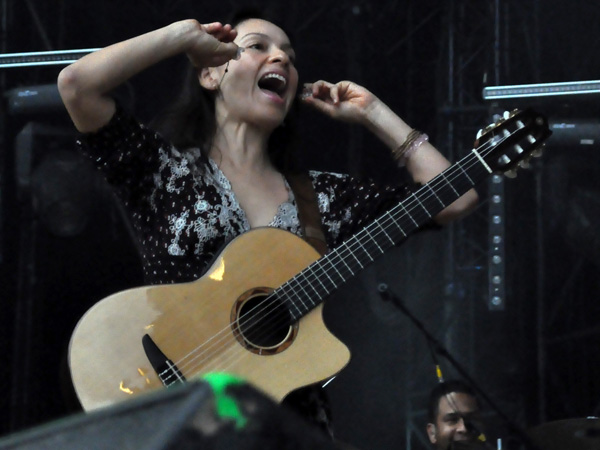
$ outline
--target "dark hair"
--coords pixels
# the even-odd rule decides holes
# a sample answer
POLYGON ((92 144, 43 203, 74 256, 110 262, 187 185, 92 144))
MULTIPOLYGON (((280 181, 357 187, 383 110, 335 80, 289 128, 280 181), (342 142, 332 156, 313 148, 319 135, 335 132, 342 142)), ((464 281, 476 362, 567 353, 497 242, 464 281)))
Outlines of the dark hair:
POLYGON ((428 417, 430 423, 435 423, 439 410, 439 403, 441 398, 451 393, 462 393, 467 394, 475 398, 479 407, 479 400, 478 400, 474 390, 467 384, 461 380, 449 380, 439 384, 431 391, 428 406, 428 417))
MULTIPOLYGON (((152 121, 152 127, 159 132, 181 150, 193 148, 200 148, 203 156, 207 157, 216 131, 215 102, 217 93, 204 89, 199 83, 196 69, 188 63, 181 91, 175 100, 158 116, 152 121)), ((296 123, 298 112, 297 102, 293 102, 292 106, 286 117, 283 125, 274 130, 269 139, 268 146, 268 154, 276 168, 283 172, 290 172, 295 170, 296 163, 294 155, 297 142, 296 123)), ((228 22, 234 27, 247 20, 254 19, 261 19, 277 23, 266 11, 252 8, 236 11, 228 22)))

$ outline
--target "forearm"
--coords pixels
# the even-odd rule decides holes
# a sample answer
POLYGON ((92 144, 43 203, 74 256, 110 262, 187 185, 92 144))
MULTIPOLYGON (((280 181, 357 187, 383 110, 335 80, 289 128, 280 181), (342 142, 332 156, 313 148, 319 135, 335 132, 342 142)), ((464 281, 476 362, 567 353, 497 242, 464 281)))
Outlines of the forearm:
POLYGON ((190 41, 199 30, 198 22, 191 20, 187 20, 169 25, 165 27, 110 46, 89 54, 62 70, 58 78, 58 88, 64 103, 77 129, 83 132, 94 131, 109 121, 114 113, 114 103, 107 94, 115 88, 128 80, 138 73, 163 60, 185 51, 190 41))
MULTIPOLYGON (((408 125, 381 101, 377 100, 371 110, 367 113, 365 122, 366 126, 394 152, 404 143, 413 129, 408 125)), ((408 171, 414 182, 424 185, 452 164, 428 141, 422 141, 417 148, 408 155, 404 162, 408 171)), ((439 223, 446 223, 470 212, 477 204, 478 196, 475 190, 471 189, 437 215, 434 220, 439 223)))

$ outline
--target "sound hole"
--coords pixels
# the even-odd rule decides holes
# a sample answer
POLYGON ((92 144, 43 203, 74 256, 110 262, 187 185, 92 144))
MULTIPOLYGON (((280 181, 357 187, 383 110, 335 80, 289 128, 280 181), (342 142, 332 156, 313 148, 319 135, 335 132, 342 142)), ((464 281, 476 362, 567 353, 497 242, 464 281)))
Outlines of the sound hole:
POLYGON ((243 302, 238 312, 238 330, 245 344, 258 349, 260 354, 264 350, 272 349, 276 348, 290 338, 292 331, 292 320, 288 308, 278 299, 273 295, 269 296, 261 293, 253 295, 243 302))

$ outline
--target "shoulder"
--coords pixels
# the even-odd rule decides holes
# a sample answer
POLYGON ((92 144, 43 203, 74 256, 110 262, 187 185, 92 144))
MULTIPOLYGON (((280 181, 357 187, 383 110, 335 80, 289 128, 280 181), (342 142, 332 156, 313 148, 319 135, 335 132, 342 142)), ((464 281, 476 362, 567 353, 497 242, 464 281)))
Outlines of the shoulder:
POLYGON ((316 170, 309 170, 308 175, 316 189, 333 188, 340 187, 345 184, 353 178, 350 175, 342 173, 320 171, 316 170))

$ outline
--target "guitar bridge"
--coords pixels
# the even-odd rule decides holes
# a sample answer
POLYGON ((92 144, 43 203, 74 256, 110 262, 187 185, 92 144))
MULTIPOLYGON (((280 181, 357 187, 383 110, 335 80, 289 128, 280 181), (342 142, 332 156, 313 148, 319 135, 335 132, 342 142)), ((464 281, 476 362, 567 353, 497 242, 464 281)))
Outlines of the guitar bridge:
POLYGON ((143 348, 148 359, 159 378, 165 387, 169 387, 175 384, 184 383, 186 379, 176 365, 169 359, 166 356, 155 343, 149 335, 145 334, 142 339, 143 348))

